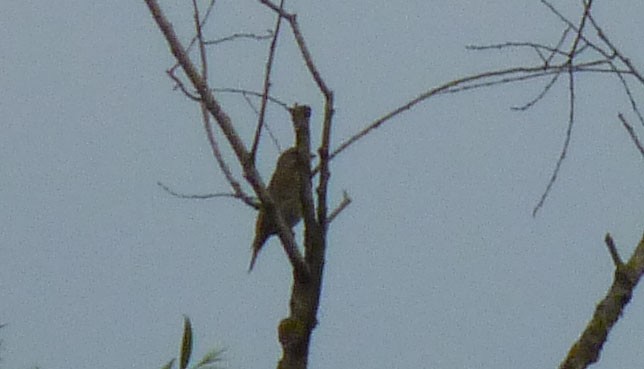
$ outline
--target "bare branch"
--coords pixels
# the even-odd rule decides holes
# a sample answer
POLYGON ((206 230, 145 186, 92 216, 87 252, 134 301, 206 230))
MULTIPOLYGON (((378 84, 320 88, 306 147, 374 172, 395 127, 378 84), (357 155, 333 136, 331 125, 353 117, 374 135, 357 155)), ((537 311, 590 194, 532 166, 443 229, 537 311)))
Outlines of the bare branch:
POLYGON ((466 46, 466 49, 476 51, 495 50, 499 50, 509 48, 528 47, 536 50, 539 55, 544 63, 548 60, 546 59, 540 51, 543 50, 556 55, 562 55, 566 56, 568 54, 561 50, 544 45, 539 44, 530 42, 506 42, 501 44, 481 45, 470 45, 466 46))
POLYGON ((327 222, 327 197, 328 183, 330 175, 328 167, 331 156, 329 156, 332 124, 332 119, 334 112, 334 97, 333 93, 324 80, 314 62, 310 52, 302 34, 295 14, 290 14, 284 11, 283 6, 277 7, 268 0, 258 0, 263 4, 267 6, 289 22, 297 44, 309 72, 323 95, 325 100, 322 136, 320 147, 318 151, 320 158, 320 164, 312 173, 317 173, 318 169, 321 173, 317 190, 318 199, 317 216, 324 233, 326 232, 327 222))
POLYGON ((236 33, 219 39, 208 41, 204 41, 204 45, 215 45, 220 44, 226 42, 233 41, 241 39, 248 39, 255 40, 259 41, 264 40, 271 38, 275 34, 270 30, 266 30, 267 34, 263 35, 259 35, 252 33, 236 33))
POLYGON ((607 339, 609 333, 622 314, 626 305, 630 302, 634 290, 639 282, 644 271, 644 235, 627 264, 615 268, 613 283, 603 300, 597 306, 591 320, 578 340, 571 347, 566 358, 558 368, 563 369, 585 369, 591 364, 598 361, 601 350, 607 339))
POLYGON ((569 113, 568 126, 566 131, 565 140, 557 162, 547 186, 542 195, 538 203, 534 208, 532 214, 534 218, 538 211, 543 205, 551 190, 556 180, 562 164, 566 156, 569 146, 572 134, 572 130, 574 122, 574 102, 575 98, 574 91, 574 77, 572 72, 569 72, 569 113))
MULTIPOLYGON (((257 92, 243 89, 225 88, 214 88, 213 91, 218 92, 241 94, 249 106, 255 113, 259 117, 259 111, 252 102, 248 96, 253 96, 261 98, 264 96, 262 93, 257 92)), ((281 153, 282 149, 281 146, 268 123, 267 122, 264 126, 266 129, 272 142, 278 149, 281 153)), ((284 102, 280 100, 269 95, 267 97, 268 101, 276 104, 283 108, 284 110, 288 111, 289 109, 288 105, 284 102)))
MULTIPOLYGON (((187 199, 199 199, 197 200, 225 197, 240 199, 240 196, 234 193, 222 193, 200 194, 191 194, 181 193, 172 189, 167 185, 159 181, 156 184, 169 194, 178 198, 187 199)), ((256 199, 255 201, 247 204, 255 209, 259 209, 259 205, 256 199)))
MULTIPOLYGON (((203 27, 203 25, 207 22, 209 18, 212 13, 212 11, 216 2, 216 0, 211 0, 206 10, 205 16, 204 17, 199 23, 199 27, 203 27)), ((192 48, 197 41, 198 37, 197 33, 192 38, 188 44, 186 48, 186 53, 189 53, 192 48)), ((170 69, 170 70, 174 70, 180 67, 180 62, 176 62, 170 69)), ((194 3, 193 6, 194 8, 194 3)))
POLYGON ((623 76, 623 74, 628 74, 633 76, 639 80, 641 84, 644 84, 644 78, 632 64, 629 59, 622 55, 622 54, 613 44, 604 33, 602 28, 595 22, 594 18, 590 14, 589 19, 601 40, 612 50, 613 55, 617 57, 620 61, 626 65, 628 72, 623 72, 611 63, 612 69, 616 74, 623 86, 627 95, 632 108, 639 120, 641 125, 644 126, 644 118, 638 106, 626 81, 623 76))
MULTIPOLYGON (((270 87, 270 81, 273 63, 275 55, 277 43, 281 27, 282 18, 278 15, 276 22, 272 40, 270 45, 269 52, 265 68, 263 90, 261 104, 257 126, 251 150, 251 160, 255 160, 261 135, 262 128, 264 124, 267 103, 270 87)), ((280 5, 280 9, 282 9, 284 4, 284 0, 281 0, 280 5)))
POLYGON ((201 100, 200 98, 187 90, 187 89, 181 80, 175 75, 175 71, 176 69, 171 68, 166 71, 166 72, 171 79, 175 82, 175 89, 177 88, 181 90, 187 97, 195 101, 200 102, 201 100))
POLYGON ((315 209, 312 195, 311 178, 311 164, 310 157, 311 153, 310 138, 310 124, 311 108, 305 105, 295 105, 290 111, 296 139, 296 146, 298 149, 300 159, 306 158, 306 160, 300 160, 300 174, 302 184, 300 198, 301 196, 302 210, 305 226, 305 256, 308 262, 310 255, 310 249, 314 242, 310 241, 310 237, 315 237, 319 232, 318 225, 315 218, 315 209))
POLYGON ((320 73, 314 63, 312 57, 302 34, 295 14, 291 14, 286 12, 280 4, 280 8, 268 0, 258 0, 263 4, 267 6, 284 18, 288 20, 299 48, 307 67, 318 87, 324 95, 328 97, 332 93, 322 78, 320 73))
MULTIPOLYGON (((587 72, 608 73, 613 71, 592 68, 596 66, 606 64, 606 61, 598 60, 571 66, 566 63, 558 65, 539 65, 531 67, 517 67, 493 71, 485 72, 451 81, 430 90, 377 119, 355 134, 344 141, 335 149, 331 152, 330 159, 331 159, 368 134, 396 116, 410 109, 419 103, 437 95, 494 86, 505 83, 521 81, 538 78, 550 75, 555 75, 570 69, 575 72, 587 72)), ((314 168, 315 174, 319 168, 314 168)))
MULTIPOLYGON (((329 158, 332 159, 351 145, 362 138, 375 129, 379 128, 381 125, 418 104, 436 95, 468 89, 494 85, 501 83, 493 78, 508 76, 515 78, 533 78, 540 76, 544 73, 544 66, 539 65, 532 67, 519 67, 481 73, 451 81, 430 90, 424 93, 377 119, 357 133, 344 141, 331 153, 329 158), (473 87, 470 84, 481 80, 485 82, 473 87)), ((549 66, 549 70, 558 70, 564 66, 549 66)))
POLYGON ((625 129, 626 129, 635 145, 638 149, 643 157, 644 159, 644 147, 638 138, 633 128, 626 120, 622 114, 621 113, 617 115, 619 116, 618 117, 621 121, 625 129))
POLYGON ((318 87, 328 101, 332 100, 332 92, 323 79, 318 69, 314 63, 310 52, 306 44, 295 15, 292 15, 287 18, 290 24, 300 51, 307 67, 318 87))
MULTIPOLYGON (((256 201, 244 192, 239 183, 234 177, 222 154, 214 134, 208 110, 203 101, 200 105, 202 114, 202 118, 211 149, 220 169, 233 189, 236 197, 241 199, 250 206, 256 205, 256 201)), ((199 9, 196 0, 192 0, 193 6, 195 27, 199 49, 199 53, 201 62, 201 74, 204 80, 208 81, 208 63, 202 31, 202 26, 203 22, 200 21, 199 9)))
POLYGON ((562 73, 556 73, 546 85, 540 93, 532 100, 521 106, 515 107, 511 107, 512 110, 521 111, 527 110, 533 106, 538 102, 543 99, 553 86, 558 79, 562 73))
POLYGON ((615 245, 614 241, 611 236, 608 232, 605 237, 605 243, 613 260, 615 267, 618 268, 623 267, 623 262, 620 257, 615 245))
POLYGON ((572 67, 574 58, 580 41, 583 37, 583 30, 592 5, 592 0, 588 0, 588 3, 585 2, 584 13, 580 22, 580 26, 577 29, 577 33, 568 55, 568 61, 567 61, 569 81, 569 112, 568 127, 566 133, 564 144, 549 182, 538 203, 534 208, 532 214, 534 218, 538 211, 544 204, 556 180, 562 164, 566 156, 569 146, 572 134, 572 130, 574 122, 575 102, 574 73, 572 67))
POLYGON ((569 55, 569 60, 572 65, 572 61, 577 51, 580 40, 584 40, 588 45, 592 44, 583 37, 583 32, 587 19, 588 19, 593 0, 589 0, 584 6, 584 12, 581 19, 580 24, 577 30, 577 33, 572 46, 569 55))
POLYGON ((598 60, 572 66, 563 65, 549 66, 548 69, 539 68, 540 70, 530 74, 525 74, 511 75, 506 77, 500 78, 496 76, 482 82, 459 85, 440 92, 442 94, 454 93, 486 87, 491 87, 509 83, 525 81, 550 76, 556 75, 568 70, 568 68, 572 68, 573 72, 578 73, 582 72, 605 73, 614 73, 614 71, 612 70, 600 68, 601 65, 608 64, 606 61, 598 60))
POLYGON ((632 110, 636 115, 641 125, 644 126, 644 117, 641 112, 630 88, 624 76, 626 74, 630 75, 634 75, 634 72, 630 70, 626 71, 621 70, 616 67, 612 62, 610 65, 612 69, 611 71, 615 74, 622 85, 629 101, 631 105, 632 110))
POLYGON ((248 162, 248 152, 233 126, 230 118, 224 111, 208 87, 207 83, 199 73, 187 54, 174 31, 172 26, 165 17, 156 0, 145 0, 157 24, 168 42, 172 53, 179 62, 181 66, 195 88, 196 88, 211 114, 215 117, 223 132, 231 144, 236 154, 242 163, 248 162))
POLYGON ((171 51, 194 86, 201 96, 201 100, 215 119, 230 144, 243 168, 244 176, 259 197, 267 212, 275 221, 280 239, 286 248, 293 251, 288 256, 297 273, 306 276, 309 272, 298 250, 293 234, 276 208, 274 203, 253 163, 252 159, 243 142, 235 130, 230 118, 223 109, 212 93, 210 88, 188 56, 172 27, 161 10, 156 0, 145 0, 146 4, 168 43, 171 51))
POLYGON ((599 38, 610 48, 613 55, 617 56, 617 58, 623 62, 632 73, 640 82, 640 83, 644 84, 644 77, 635 67, 628 58, 623 55, 614 45, 608 38, 603 30, 595 21, 591 14, 589 15, 589 19, 591 23, 597 32, 599 38))
POLYGON ((329 90, 324 93, 325 97, 324 115, 323 122, 322 141, 318 150, 320 158, 319 168, 320 170, 320 176, 317 189, 318 201, 317 216, 322 232, 326 235, 327 225, 327 218, 328 208, 327 203, 328 185, 330 177, 329 163, 331 159, 330 154, 332 120, 334 112, 334 94, 329 90))
MULTIPOLYGON (((262 98, 264 95, 261 93, 254 91, 242 89, 228 88, 213 88, 213 91, 218 92, 238 94, 242 94, 244 96, 248 96, 248 95, 257 97, 262 98)), ((280 100, 269 95, 267 96, 267 100, 276 104, 288 111, 289 109, 288 104, 280 100)), ((260 112, 256 111, 258 114, 260 112)))
MULTIPOLYGON (((570 27, 567 27, 562 34, 559 40, 554 48, 554 50, 559 50, 563 44, 567 37, 571 29, 570 27)), ((546 65, 549 65, 552 61, 555 56, 559 54, 558 53, 552 52, 550 56, 544 61, 546 65)))
MULTIPOLYGON (((561 20, 571 29, 577 33, 576 39, 582 40, 592 48, 592 49, 605 56, 608 57, 609 53, 608 53, 596 45, 586 38, 579 32, 580 28, 576 26, 573 22, 569 20, 564 16, 551 4, 546 0, 541 0, 541 3, 547 7, 561 20)), ((584 17, 583 15, 584 22, 588 15, 586 10, 590 7, 585 5, 584 8, 584 17)))
MULTIPOLYGON (((266 130, 268 133, 271 140, 276 147, 277 147, 278 151, 282 152, 282 148, 277 138, 274 134, 269 124, 267 122, 265 125, 266 130)), ((243 94, 243 97, 249 107, 255 112, 258 117, 259 115, 259 111, 254 105, 250 98, 247 94, 243 94)))
POLYGON ((347 191, 343 191, 343 198, 341 202, 330 214, 328 218, 328 223, 330 223, 347 207, 351 204, 352 200, 348 195, 347 191))

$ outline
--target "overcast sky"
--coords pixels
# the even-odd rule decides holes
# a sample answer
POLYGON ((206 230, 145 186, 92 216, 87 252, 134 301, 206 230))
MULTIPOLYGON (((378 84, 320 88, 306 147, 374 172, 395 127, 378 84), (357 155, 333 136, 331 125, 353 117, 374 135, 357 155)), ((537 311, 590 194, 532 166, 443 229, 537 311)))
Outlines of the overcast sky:
MULTIPOLYGON (((230 191, 210 152, 196 104, 174 89, 165 72, 174 62, 143 1, 98 1, 64 0, 54 2, 4 0, 0 4, 0 321, 1 368, 158 368, 178 353, 183 313, 191 317, 196 335, 195 354, 198 358, 213 347, 226 347, 229 368, 272 368, 281 354, 275 327, 287 314, 291 280, 290 266, 276 238, 269 241, 252 274, 246 274, 256 212, 232 199, 186 200, 173 197, 156 186, 158 180, 181 192, 198 194, 230 191)), ((534 219, 531 214, 547 184, 564 141, 567 119, 567 87, 563 78, 542 101, 526 112, 510 111, 538 96, 547 81, 536 81, 448 95, 422 103, 371 134, 332 161, 331 202, 338 204, 345 189, 354 202, 331 224, 323 294, 310 359, 310 368, 556 368, 612 282, 613 265, 602 239, 610 231, 624 259, 628 257, 644 231, 644 162, 617 119, 619 111, 634 121, 625 96, 614 76, 583 75, 577 79, 577 119, 568 154, 547 202, 534 219)), ((291 0, 314 58, 336 97, 334 146, 375 119, 429 89, 456 78, 492 69, 539 63, 530 50, 471 52, 465 46, 525 40, 555 45, 564 25, 538 1, 336 1, 291 0)), ((243 40, 209 49, 212 86, 260 90, 267 42, 243 40)), ((285 102, 312 105, 314 132, 319 133, 321 99, 287 33, 280 42, 271 94, 285 102)), ((639 368, 644 360, 644 302, 639 289, 612 333, 596 368, 639 368)), ((596 1, 593 13, 621 50, 644 71, 642 0, 618 2, 596 1)), ((265 33, 275 20, 257 1, 220 1, 206 32, 211 40, 237 33, 265 33)), ((246 142, 250 142, 256 115, 240 95, 218 95, 246 142)), ((184 43, 194 32, 188 1, 162 3, 184 43)), ((272 104, 267 120, 283 148, 292 143, 288 114, 272 104)), ((259 169, 267 180, 279 151, 268 138, 262 141, 259 169)), ((580 19, 580 1, 555 1, 564 15, 580 19)), ((644 103, 641 84, 634 97, 644 103)))

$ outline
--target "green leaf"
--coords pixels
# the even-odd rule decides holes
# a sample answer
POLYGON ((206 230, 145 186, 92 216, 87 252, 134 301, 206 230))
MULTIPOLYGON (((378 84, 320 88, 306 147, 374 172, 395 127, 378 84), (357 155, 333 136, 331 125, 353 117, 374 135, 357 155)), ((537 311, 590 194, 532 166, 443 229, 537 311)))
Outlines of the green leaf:
POLYGON ((188 365, 192 351, 192 329, 190 319, 184 315, 184 330, 182 343, 181 347, 180 364, 180 369, 186 369, 188 365))
POLYGON ((195 369, 205 368, 206 367, 213 364, 224 361, 223 360, 223 354, 225 351, 225 349, 213 349, 205 355, 204 356, 201 360, 195 367, 195 369))

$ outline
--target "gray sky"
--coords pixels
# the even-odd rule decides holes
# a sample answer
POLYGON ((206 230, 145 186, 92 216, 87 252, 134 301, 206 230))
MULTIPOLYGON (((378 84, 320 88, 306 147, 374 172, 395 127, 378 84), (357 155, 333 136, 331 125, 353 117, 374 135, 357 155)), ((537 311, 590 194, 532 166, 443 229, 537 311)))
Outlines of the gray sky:
MULTIPOLYGON (((214 345, 224 345, 230 368, 273 367, 280 353, 275 326, 286 316, 291 281, 288 263, 276 239, 269 242, 251 276, 247 272, 255 213, 238 201, 222 199, 198 201, 176 199, 156 187, 159 180, 184 193, 204 193, 229 191, 209 151, 197 106, 175 90, 164 71, 173 64, 166 44, 142 1, 93 2, 68 0, 51 3, 9 0, 0 2, 0 322, 9 324, 1 331, 3 368, 158 368, 177 353, 184 313, 192 318, 196 335, 195 355, 199 357, 214 345)), ((612 234, 626 259, 644 230, 644 169, 641 158, 616 118, 617 112, 631 113, 615 78, 585 75, 578 79, 577 121, 568 156, 548 201, 535 219, 530 215, 549 179, 564 138, 567 120, 567 87, 560 82, 544 100, 525 113, 510 111, 510 107, 525 104, 542 90, 544 80, 440 97, 398 117, 338 157, 332 167, 331 201, 338 203, 346 189, 355 202, 331 225, 325 283, 311 357, 310 368, 351 367, 376 368, 556 368, 611 283, 613 266, 602 240, 607 231, 612 234)), ((528 40, 554 44, 563 27, 538 1, 499 1, 472 6, 471 1, 295 1, 294 7, 314 57, 337 98, 334 135, 336 145, 374 119, 434 86, 465 75, 500 67, 538 62, 531 52, 469 52, 464 45, 528 40)), ((242 41, 211 50, 212 80, 217 87, 260 89, 266 43, 242 41)), ((644 2, 627 0, 619 3, 596 2, 594 14, 626 55, 641 69, 644 2)), ((637 367, 644 360, 642 298, 636 293, 624 316, 613 331, 596 368, 637 367)), ((309 79, 287 33, 280 43, 272 93, 282 101, 312 104, 314 123, 320 123, 320 97, 309 79)), ((223 1, 207 31, 212 39, 238 32, 261 32, 272 27, 273 18, 254 1, 223 1)), ((256 116, 239 96, 222 96, 223 102, 248 143, 256 116)), ((283 147, 292 141, 287 114, 272 105, 268 118, 283 147)), ((193 32, 188 8, 164 5, 183 41, 193 32)), ((260 168, 266 180, 278 152, 269 139, 263 141, 260 168)), ((563 13, 578 20, 579 1, 557 1, 563 13)), ((641 87, 635 97, 644 102, 641 87)))

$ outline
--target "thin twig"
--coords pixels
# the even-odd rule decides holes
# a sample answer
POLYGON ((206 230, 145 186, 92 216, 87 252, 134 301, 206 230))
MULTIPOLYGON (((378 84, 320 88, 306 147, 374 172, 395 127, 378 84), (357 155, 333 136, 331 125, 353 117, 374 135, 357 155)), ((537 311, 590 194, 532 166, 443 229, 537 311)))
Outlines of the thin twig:
POLYGON ((308 47, 301 32, 297 19, 295 15, 292 15, 286 18, 288 19, 300 51, 307 67, 312 77, 327 101, 332 100, 332 92, 322 77, 320 72, 314 62, 308 47))
MULTIPOLYGON (((279 152, 283 152, 280 144, 277 138, 273 132, 269 124, 265 124, 266 131, 267 131, 270 138, 273 143, 277 148, 279 152)), ((250 98, 247 94, 242 95, 248 106, 254 111, 257 116, 259 116, 259 111, 254 105, 250 98)))
POLYGON ((544 204, 556 180, 561 168, 561 166, 567 154, 571 138, 575 115, 575 89, 574 80, 573 61, 575 57, 580 40, 586 40, 583 36, 583 32, 586 21, 590 13, 590 9, 592 5, 592 0, 588 0, 584 5, 584 12, 578 28, 575 28, 577 33, 568 54, 568 59, 566 63, 568 67, 569 85, 569 113, 568 126, 566 132, 565 141, 553 172, 546 188, 537 204, 533 209, 532 216, 535 217, 538 211, 544 204))
MULTIPOLYGON (((175 87, 180 89, 189 97, 196 100, 196 101, 200 101, 198 97, 187 91, 187 90, 184 86, 182 81, 175 75, 175 71, 180 67, 180 63, 178 62, 168 69, 167 73, 176 83, 175 87)), ((200 29, 206 23, 212 13, 216 0, 211 0, 206 10, 205 16, 199 23, 200 29)), ((188 54, 196 42, 198 38, 198 34, 195 34, 189 43, 186 49, 186 51, 188 54)))
POLYGON ((532 215, 534 218, 538 211, 544 204, 556 180, 568 150, 571 138, 574 121, 574 80, 573 73, 569 71, 569 115, 568 124, 566 132, 564 144, 562 148, 554 170, 553 171, 550 179, 539 201, 533 210, 532 215))
MULTIPOLYGON (((202 118, 204 126, 210 145, 211 149, 221 171, 225 176, 228 182, 232 187, 236 197, 242 199, 247 205, 254 206, 255 200, 244 192, 240 184, 234 177, 220 150, 216 137, 215 137, 209 113, 205 103, 200 104, 202 114, 202 118)), ((195 26, 199 48, 199 52, 201 63, 201 75, 204 80, 208 81, 208 61, 202 31, 202 22, 200 22, 199 9, 196 0, 192 0, 194 12, 195 26)))
POLYGON ((623 262, 620 257, 615 245, 614 241, 609 233, 607 233, 605 237, 605 243, 608 249, 612 259, 616 268, 620 268, 624 265, 623 262))
POLYGON ((583 31, 587 20, 589 16, 593 0, 589 0, 584 6, 584 12, 581 19, 580 24, 577 30, 576 36, 573 42, 569 55, 570 64, 572 64, 572 60, 575 56, 579 44, 582 39, 589 45, 592 44, 583 37, 583 31))
MULTIPOLYGON (((264 74, 263 92, 257 126, 251 150, 251 160, 255 160, 261 135, 261 133, 264 123, 267 105, 267 101, 270 89, 272 68, 277 47, 277 40, 278 40, 281 27, 282 18, 279 15, 276 20, 275 29, 270 46, 264 74)), ((282 9, 284 5, 284 0, 281 0, 280 5, 280 9, 282 9)))
MULTIPOLYGON (((183 199, 194 199, 199 200, 216 198, 225 197, 231 198, 240 199, 240 196, 234 193, 220 193, 198 194, 188 194, 179 192, 172 189, 167 185, 159 181, 158 180, 157 185, 172 196, 183 199)), ((254 202, 247 204, 255 209, 259 209, 259 205, 257 199, 254 202)))
POLYGON ((195 95, 187 90, 187 89, 181 80, 175 75, 175 71, 176 69, 171 68, 166 71, 167 75, 175 82, 175 89, 180 89, 184 94, 186 96, 191 99, 195 101, 199 102, 202 100, 198 97, 200 96, 195 95))
POLYGON ((214 45, 220 44, 226 42, 233 41, 241 39, 248 39, 255 40, 259 41, 268 39, 272 37, 274 33, 270 30, 267 30, 267 35, 259 35, 252 33, 238 33, 218 39, 209 41, 204 41, 204 44, 209 46, 214 45))
MULTIPOLYGON (((490 87, 510 83, 525 81, 559 74, 567 70, 568 66, 564 64, 564 65, 551 66, 546 70, 542 69, 530 74, 524 74, 495 79, 497 76, 492 77, 489 81, 456 86, 440 92, 439 94, 457 93, 458 92, 476 89, 484 87, 490 87)), ((613 70, 604 69, 593 67, 608 63, 600 60, 601 61, 593 61, 583 64, 579 64, 572 67, 573 72, 578 73, 582 72, 605 73, 614 73, 613 70)))
POLYGON ((351 204, 352 200, 348 195, 347 191, 343 191, 343 198, 340 204, 329 214, 328 218, 328 222, 329 224, 347 207, 351 204))
MULTIPOLYGON (((644 78, 632 64, 629 59, 622 55, 622 54, 608 38, 601 27, 595 22, 594 18, 590 14, 589 19, 596 31, 599 37, 611 50, 614 56, 616 56, 628 68, 629 74, 638 79, 644 85, 644 78)), ((644 127, 644 119, 643 115, 638 107, 628 86, 625 79, 623 78, 622 73, 617 71, 617 67, 611 64, 621 82, 624 87, 627 94, 633 110, 637 116, 642 126, 644 127)))
POLYGON ((329 95, 331 91, 324 81, 317 67, 316 67, 307 45, 302 34, 295 14, 287 13, 281 6, 279 7, 267 0, 258 0, 263 4, 267 6, 289 22, 300 51, 307 67, 318 87, 325 96, 329 95))
MULTIPOLYGON (((468 89, 472 88, 476 88, 498 84, 498 81, 490 82, 484 82, 474 87, 468 87, 470 83, 482 80, 486 80, 499 77, 519 75, 526 78, 534 78, 534 73, 538 74, 545 73, 542 65, 531 67, 518 67, 500 70, 485 72, 451 81, 423 93, 411 100, 377 119, 352 136, 347 139, 331 152, 329 159, 332 159, 357 141, 364 137, 373 130, 379 128, 381 125, 418 104, 436 95, 468 89)), ((556 70, 563 66, 552 66, 548 68, 556 70)))
MULTIPOLYGON (((259 110, 255 106, 250 100, 249 96, 253 96, 261 98, 264 96, 262 93, 257 92, 243 89, 227 88, 214 88, 213 91, 218 92, 228 93, 241 94, 249 106, 255 113, 259 117, 259 110)), ((282 151, 281 146, 277 138, 274 133, 269 124, 265 124, 265 127, 268 133, 271 140, 275 146, 280 152, 282 151)), ((288 111, 289 109, 288 105, 284 102, 278 99, 271 96, 267 96, 268 101, 276 104, 283 108, 284 110, 288 111)))
POLYGON ((577 37, 582 40, 587 44, 593 49, 602 55, 607 56, 608 53, 587 39, 586 37, 579 33, 579 28, 564 16, 551 4, 546 0, 540 0, 542 4, 549 8, 553 14, 554 14, 561 20, 569 27, 577 33, 577 37))
MULTIPOLYGON (((203 20, 200 21, 199 26, 200 28, 204 28, 203 27, 209 18, 212 13, 216 0, 211 0, 206 10, 205 16, 204 16, 203 20)), ((192 38, 188 44, 186 48, 186 52, 189 53, 193 46, 194 46, 198 39, 198 35, 196 34, 192 38)), ((180 67, 181 66, 179 62, 177 61, 170 69, 170 70, 174 70, 180 67)))
MULTIPOLYGON (((213 88, 213 91, 218 92, 238 94, 247 95, 253 96, 261 98, 263 94, 258 92, 244 89, 228 88, 213 88)), ((288 104, 278 99, 271 96, 267 96, 268 101, 272 102, 278 105, 287 111, 289 110, 288 104)))
POLYGON ((631 62, 629 58, 625 57, 614 45, 608 38, 608 37, 600 26, 595 22, 591 14, 588 19, 592 22, 591 23, 597 32, 599 38, 610 48, 612 53, 626 65, 633 74, 640 82, 640 83, 644 84, 644 77, 635 67, 631 62))
POLYGON ((612 68, 611 72, 615 74, 622 85, 629 101, 631 105, 631 108, 636 115, 640 123, 640 124, 644 126, 644 117, 641 112, 630 88, 625 78, 624 79, 624 74, 633 75, 632 71, 625 72, 618 69, 613 63, 609 63, 612 68))
MULTIPOLYGON (((505 42, 505 43, 486 45, 470 45, 466 46, 466 49, 476 51, 483 51, 487 50, 494 49, 498 50, 508 48, 527 47, 538 50, 544 50, 549 52, 553 54, 557 54, 566 56, 567 53, 556 48, 548 47, 550 46, 535 43, 531 42, 505 42)), ((545 62, 546 58, 541 59, 545 62)))
POLYGON ((519 111, 523 111, 527 110, 543 99, 554 85, 558 79, 561 75, 561 73, 555 73, 551 79, 537 96, 523 105, 521 106, 511 107, 511 110, 519 111))
MULTIPOLYGON (((567 27, 562 34, 555 47, 554 46, 554 50, 559 50, 565 41, 571 29, 570 27, 567 27)), ((554 52, 552 52, 548 58, 547 57, 544 64, 549 65, 557 54, 559 53, 554 52)))
POLYGON ((625 129, 626 129, 635 145, 638 149, 643 157, 644 159, 644 148, 642 144, 636 134, 632 126, 629 124, 621 113, 620 114, 619 112, 618 117, 621 121, 625 129))

